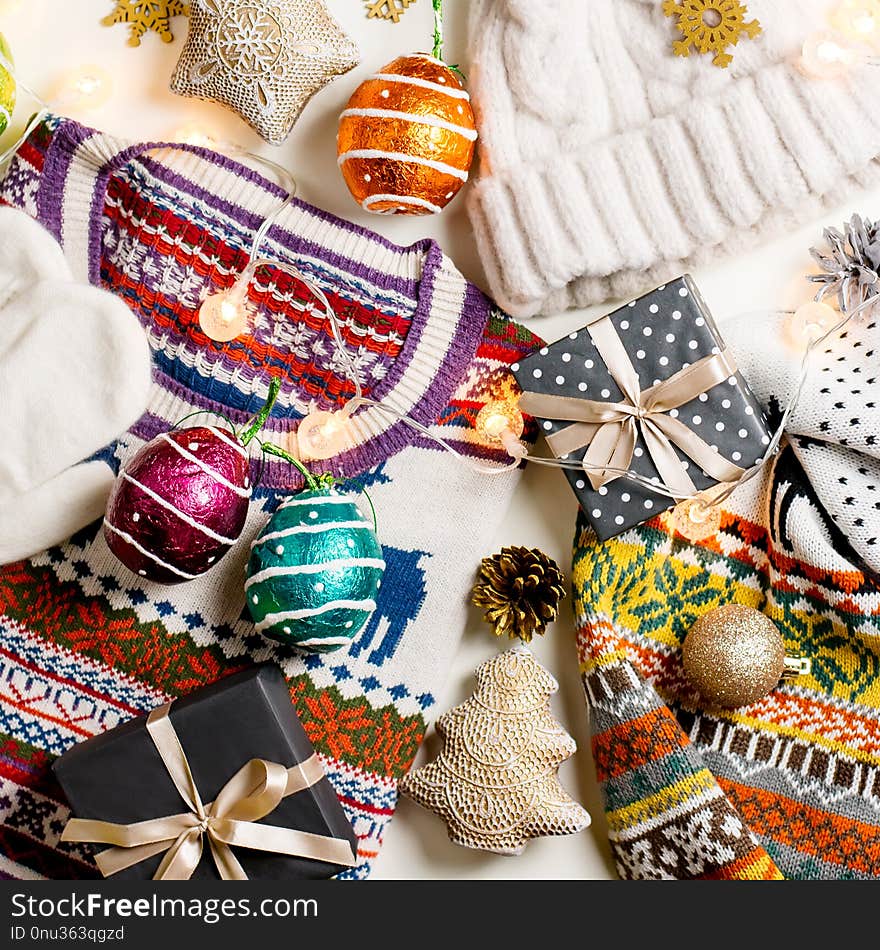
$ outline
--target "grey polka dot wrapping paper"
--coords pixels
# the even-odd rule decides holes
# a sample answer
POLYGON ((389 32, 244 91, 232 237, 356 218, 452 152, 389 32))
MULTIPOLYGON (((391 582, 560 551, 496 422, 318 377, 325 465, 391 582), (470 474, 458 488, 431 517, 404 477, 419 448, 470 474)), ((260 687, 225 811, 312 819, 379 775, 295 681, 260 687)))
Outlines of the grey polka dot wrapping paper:
MULTIPOLYGON (((684 368, 725 349, 721 335, 691 276, 686 274, 619 308, 608 316, 638 376, 643 391, 671 377, 684 368)), ((729 462, 746 469, 760 460, 771 440, 765 413, 738 369, 714 387, 669 412, 729 462)), ((511 368, 523 391, 613 403, 627 401, 591 338, 588 326, 532 354, 511 368)), ((610 539, 674 506, 674 500, 622 475, 594 490, 585 472, 575 468, 563 470, 600 541, 610 539)), ((639 428, 630 470, 661 485, 660 476, 639 428)), ((696 488, 701 491, 718 484, 677 446, 672 447, 696 488)), ((539 417, 540 430, 548 437, 570 426, 570 421, 539 417)), ((588 449, 584 447, 562 457, 568 460, 582 460, 588 449)))

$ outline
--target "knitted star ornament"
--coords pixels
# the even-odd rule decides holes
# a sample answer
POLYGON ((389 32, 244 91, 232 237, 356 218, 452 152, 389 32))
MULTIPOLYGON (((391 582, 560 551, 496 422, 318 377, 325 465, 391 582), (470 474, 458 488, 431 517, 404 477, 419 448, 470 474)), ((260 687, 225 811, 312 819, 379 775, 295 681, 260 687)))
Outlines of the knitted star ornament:
POLYGON ((283 143, 308 100, 332 79, 354 68, 359 60, 357 47, 342 31, 321 0, 193 0, 189 33, 171 81, 171 90, 178 94, 218 102, 239 113, 268 143, 283 143))

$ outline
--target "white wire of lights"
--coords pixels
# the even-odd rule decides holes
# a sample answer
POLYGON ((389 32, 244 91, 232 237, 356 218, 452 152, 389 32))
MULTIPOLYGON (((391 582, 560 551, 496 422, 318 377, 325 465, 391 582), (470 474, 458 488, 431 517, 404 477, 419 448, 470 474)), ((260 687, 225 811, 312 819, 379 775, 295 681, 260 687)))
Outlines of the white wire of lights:
POLYGON ((880 9, 879 0, 844 0, 830 14, 831 29, 823 28, 809 35, 803 45, 800 63, 803 71, 809 76, 819 79, 835 79, 847 74, 851 68, 859 66, 880 66, 880 9))
MULTIPOLYGON (((272 227, 296 197, 296 181, 282 165, 237 147, 211 141, 209 145, 230 155, 258 163, 276 174, 286 195, 272 212, 266 216, 251 241, 247 264, 231 287, 207 297, 200 308, 199 320, 207 335, 220 343, 233 339, 246 331, 253 313, 247 299, 249 286, 261 266, 272 266, 300 280, 323 306, 339 357, 356 392, 338 411, 313 410, 301 422, 297 433, 298 449, 306 461, 329 459, 352 446, 347 420, 360 408, 370 407, 402 422, 421 436, 431 440, 481 474, 504 474, 526 461, 539 465, 577 471, 599 471, 640 484, 652 492, 679 502, 695 499, 700 506, 719 506, 741 485, 755 477, 775 455, 787 426, 799 402, 809 375, 809 363, 815 351, 861 312, 875 304, 878 298, 869 297, 852 310, 845 304, 841 315, 823 302, 826 288, 814 300, 795 311, 783 311, 807 343, 795 389, 762 457, 737 480, 683 499, 656 478, 648 478, 630 470, 603 466, 592 469, 578 460, 531 455, 519 439, 523 429, 522 415, 512 402, 489 401, 476 419, 476 431, 488 444, 502 447, 512 459, 507 465, 487 465, 461 452, 429 428, 383 402, 364 397, 355 361, 346 346, 340 322, 321 287, 294 265, 258 256, 272 227)), ((820 31, 807 39, 801 60, 806 73, 823 78, 833 78, 853 64, 880 64, 880 59, 842 41, 840 35, 820 31)), ((880 0, 845 0, 839 11, 838 27, 858 42, 880 42, 880 0)), ((109 94, 109 80, 98 67, 83 67, 66 74, 57 105, 73 102, 95 106, 109 94)), ((51 110, 49 104, 18 78, 12 63, 0 51, 0 66, 13 76, 17 86, 31 97, 40 107, 16 142, 0 155, 0 166, 5 164, 51 110)), ((153 151, 193 150, 195 146, 168 144, 153 151)))
MULTIPOLYGON (((209 337, 218 320, 236 330, 229 338, 221 331, 220 338, 230 339, 246 331, 251 315, 246 299, 249 284, 259 266, 269 265, 292 275, 302 282, 319 301, 328 321, 336 348, 356 393, 338 411, 314 410, 303 419, 297 433, 298 450, 302 461, 327 460, 353 446, 348 420, 361 407, 371 407, 400 421, 424 437, 433 441, 478 472, 484 474, 500 474, 512 470, 525 461, 544 466, 579 471, 599 471, 640 484, 652 492, 679 502, 694 499, 705 505, 719 506, 741 485, 755 477, 775 455, 786 428, 799 402, 809 375, 811 358, 817 349, 855 317, 878 301, 871 296, 850 311, 846 306, 842 315, 823 301, 828 289, 822 289, 815 300, 794 311, 776 311, 789 315, 791 325, 806 345, 793 393, 762 457, 737 480, 684 498, 670 489, 657 478, 648 478, 628 469, 586 466, 582 461, 531 455, 519 438, 523 430, 523 417, 513 402, 491 401, 481 410, 476 422, 476 430, 484 440, 505 450, 512 460, 506 465, 487 465, 461 452, 423 425, 385 403, 364 397, 354 361, 345 343, 340 322, 322 289, 295 265, 254 256, 260 243, 254 240, 249 263, 231 288, 206 298, 199 313, 201 323, 209 337)), ((269 232, 264 223, 263 235, 269 232)), ((850 298, 845 288, 844 299, 850 298)))

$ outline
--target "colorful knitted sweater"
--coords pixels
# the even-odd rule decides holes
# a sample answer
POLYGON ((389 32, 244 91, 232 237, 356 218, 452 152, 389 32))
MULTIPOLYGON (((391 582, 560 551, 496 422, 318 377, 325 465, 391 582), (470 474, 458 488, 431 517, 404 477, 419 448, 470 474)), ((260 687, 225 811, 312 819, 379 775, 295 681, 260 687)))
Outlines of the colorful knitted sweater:
MULTIPOLYGON (((375 617, 347 651, 309 657, 258 636, 244 609, 243 572, 250 541, 285 494, 301 485, 287 463, 252 458, 255 478, 262 470, 242 540, 217 567, 201 579, 171 588, 146 584, 117 563, 96 524, 35 558, 0 570, 0 875, 73 878, 96 875, 87 847, 58 842, 69 811, 48 767, 68 746, 253 662, 272 658, 284 670, 296 708, 361 841, 355 876, 366 876, 395 806, 396 780, 412 763, 463 624, 472 573, 503 514, 518 476, 482 477, 387 415, 367 409, 358 415, 356 447, 333 461, 331 471, 368 487, 377 512, 387 569, 375 617)), ((250 292, 259 314, 249 335, 218 345, 203 335, 196 315, 203 296, 230 285, 244 266, 254 231, 280 201, 281 190, 243 166, 207 150, 174 151, 116 141, 70 121, 49 118, 21 148, 0 187, 0 200, 28 211, 57 237, 76 274, 121 296, 142 321, 154 354, 154 387, 147 414, 102 455, 115 468, 146 441, 196 410, 221 412, 240 424, 263 403, 271 374, 284 380, 277 408, 267 426, 267 438, 282 445, 309 409, 337 407, 352 391, 322 311, 302 284, 274 267, 261 268, 250 292)), ((404 249, 298 201, 273 226, 260 255, 294 262, 322 287, 339 317, 365 392, 432 428, 463 452, 501 463, 473 436, 473 420, 483 401, 510 386, 506 366, 534 346, 534 338, 496 311, 430 240, 404 249)))
POLYGON ((625 878, 777 879, 782 878, 880 878, 880 589, 823 508, 791 445, 783 450, 770 473, 736 490, 716 524, 707 524, 699 541, 674 512, 600 545, 585 521, 579 523, 573 572, 579 660, 591 716, 593 754, 604 795, 609 836, 619 874, 625 878), (682 674, 680 645, 690 625, 708 610, 731 601, 763 610, 780 628, 788 650, 811 659, 812 674, 784 684, 752 706, 731 710, 705 710, 682 674))

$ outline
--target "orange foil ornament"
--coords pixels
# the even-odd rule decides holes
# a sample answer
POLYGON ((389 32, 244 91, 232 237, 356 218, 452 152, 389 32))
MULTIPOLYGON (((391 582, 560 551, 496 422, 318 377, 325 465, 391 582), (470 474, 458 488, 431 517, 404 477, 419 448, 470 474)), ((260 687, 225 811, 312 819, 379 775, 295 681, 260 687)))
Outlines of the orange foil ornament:
POLYGON ((456 73, 437 58, 423 53, 399 57, 360 85, 341 114, 337 142, 339 167, 354 198, 366 211, 383 214, 427 214, 441 211, 467 180, 477 136, 470 97, 456 73))

